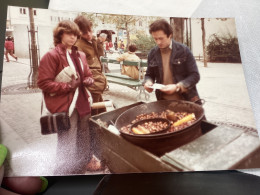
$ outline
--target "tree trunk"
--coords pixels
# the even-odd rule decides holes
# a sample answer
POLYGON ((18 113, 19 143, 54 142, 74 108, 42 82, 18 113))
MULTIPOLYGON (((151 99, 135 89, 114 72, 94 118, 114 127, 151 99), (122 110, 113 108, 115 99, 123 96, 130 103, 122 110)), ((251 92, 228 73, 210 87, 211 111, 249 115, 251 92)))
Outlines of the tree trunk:
POLYGON ((188 21, 187 17, 185 20, 186 26, 186 42, 188 43, 186 43, 189 48, 190 48, 189 35, 188 21))
POLYGON ((205 67, 207 67, 207 58, 206 47, 206 43, 204 42, 206 42, 205 38, 206 36, 204 24, 204 18, 201 18, 201 23, 202 37, 203 51, 204 66, 205 67))
POLYGON ((178 42, 183 43, 184 41, 184 19, 180 18, 172 18, 171 16, 170 21, 171 26, 172 24, 173 30, 173 39, 178 42))
POLYGON ((189 18, 189 24, 190 34, 189 39, 190 37, 190 49, 193 53, 192 40, 192 33, 191 22, 191 18, 189 18))
POLYGON ((127 36, 127 43, 125 49, 129 49, 128 48, 130 41, 130 36, 128 28, 128 26, 127 21, 125 24, 127 36))
POLYGON ((37 84, 38 70, 38 57, 37 48, 35 32, 35 28, 33 12, 33 8, 29 8, 29 14, 30 26, 31 44, 31 49, 32 67, 32 76, 31 81, 32 85, 28 87, 37 88, 37 84))

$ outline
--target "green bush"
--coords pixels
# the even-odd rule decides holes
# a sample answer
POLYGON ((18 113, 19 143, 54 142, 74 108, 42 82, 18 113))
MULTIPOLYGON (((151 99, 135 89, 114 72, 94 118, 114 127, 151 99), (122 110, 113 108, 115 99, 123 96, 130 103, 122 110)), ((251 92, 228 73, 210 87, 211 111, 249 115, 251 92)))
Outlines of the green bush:
POLYGON ((207 51, 208 61, 213 62, 228 62, 241 63, 240 53, 239 50, 239 46, 237 37, 230 35, 231 34, 221 36, 216 34, 214 34, 210 36, 207 47, 207 51))
POLYGON ((156 46, 156 44, 153 39, 152 36, 149 36, 144 33, 141 33, 141 32, 136 35, 136 39, 132 40, 132 42, 136 44, 138 50, 137 55, 142 58, 147 58, 147 56, 150 50, 155 46, 156 46))

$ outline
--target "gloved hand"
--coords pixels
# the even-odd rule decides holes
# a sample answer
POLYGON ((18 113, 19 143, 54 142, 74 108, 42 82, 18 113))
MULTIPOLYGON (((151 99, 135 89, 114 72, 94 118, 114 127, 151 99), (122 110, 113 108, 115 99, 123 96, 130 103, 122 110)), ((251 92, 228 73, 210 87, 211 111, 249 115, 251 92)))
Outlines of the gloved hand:
POLYGON ((87 86, 85 87, 90 86, 94 83, 94 79, 90 77, 87 77, 83 82, 84 86, 87 86))
POLYGON ((77 72, 78 79, 77 77, 77 80, 73 74, 71 78, 72 79, 71 82, 68 83, 71 89, 75 90, 80 84, 80 76, 77 72))
POLYGON ((0 144, 0 190, 0 194, 16 195, 21 194, 26 194, 31 195, 45 191, 48 185, 48 181, 46 178, 42 177, 4 177, 3 179, 4 172, 4 168, 3 164, 7 154, 7 149, 4 145, 0 144), (4 189, 8 187, 8 190, 4 189))

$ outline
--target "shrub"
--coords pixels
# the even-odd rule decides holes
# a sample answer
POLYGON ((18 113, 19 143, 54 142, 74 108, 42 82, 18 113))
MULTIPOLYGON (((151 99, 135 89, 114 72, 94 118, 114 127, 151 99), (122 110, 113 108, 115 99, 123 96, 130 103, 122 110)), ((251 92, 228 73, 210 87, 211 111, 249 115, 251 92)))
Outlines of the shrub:
POLYGON ((147 56, 150 50, 155 46, 156 46, 156 44, 153 39, 151 35, 149 36, 144 33, 139 32, 138 34, 137 32, 136 39, 132 40, 133 43, 135 43, 138 49, 138 52, 136 54, 141 58, 147 58, 147 56))
POLYGON ((212 62, 230 62, 241 63, 240 53, 239 50, 239 46, 237 37, 233 36, 229 34, 225 36, 224 35, 220 36, 216 34, 214 34, 210 36, 207 47, 207 52, 208 60, 212 62))

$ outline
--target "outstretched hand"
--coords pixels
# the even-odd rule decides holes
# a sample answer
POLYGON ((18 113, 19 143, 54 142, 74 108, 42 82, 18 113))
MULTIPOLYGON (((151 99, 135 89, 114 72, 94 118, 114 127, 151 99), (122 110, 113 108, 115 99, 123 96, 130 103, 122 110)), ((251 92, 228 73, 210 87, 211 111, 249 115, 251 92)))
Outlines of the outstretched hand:
POLYGON ((150 88, 154 85, 153 84, 152 82, 148 80, 147 82, 146 80, 146 83, 144 85, 145 90, 150 93, 153 91, 153 88, 150 88))

